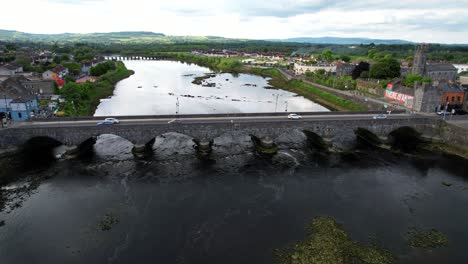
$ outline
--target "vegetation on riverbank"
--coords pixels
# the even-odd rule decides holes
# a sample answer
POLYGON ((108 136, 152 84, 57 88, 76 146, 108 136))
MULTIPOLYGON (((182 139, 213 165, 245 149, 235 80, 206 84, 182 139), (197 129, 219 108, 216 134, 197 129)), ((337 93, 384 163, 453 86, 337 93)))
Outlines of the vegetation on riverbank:
POLYGON ((240 73, 243 71, 243 65, 240 60, 240 58, 228 58, 216 57, 198 56, 187 53, 179 52, 172 53, 164 53, 164 57, 175 60, 188 63, 192 63, 201 66, 206 67, 213 71, 219 72, 240 73))
POLYGON ((441 232, 437 230, 433 229, 424 231, 425 230, 419 230, 416 229, 409 231, 407 235, 408 243, 410 246, 415 248, 430 249, 442 247, 446 246, 448 244, 448 240, 446 236, 441 232))
POLYGON ((307 238, 288 249, 278 251, 278 256, 281 264, 295 264, 308 263, 312 264, 333 263, 359 263, 386 264, 393 263, 394 259, 391 253, 383 249, 375 243, 369 245, 365 245, 351 240, 345 230, 331 217, 316 217, 307 228, 308 235, 307 238))
POLYGON ((65 116, 92 116, 100 102, 101 99, 111 96, 113 93, 116 83, 128 77, 134 73, 133 71, 127 69, 122 62, 115 62, 115 69, 111 70, 104 74, 94 83, 88 82, 81 84, 70 82, 66 84, 60 89, 59 93, 65 100, 65 102, 60 104, 60 108, 64 113, 65 116))
POLYGON ((357 105, 350 101, 335 95, 303 82, 298 80, 293 80, 289 81, 276 69, 252 68, 244 68, 246 73, 249 73, 271 78, 269 84, 275 87, 296 93, 322 105, 332 110, 345 111, 356 111, 367 110, 364 106, 357 105))

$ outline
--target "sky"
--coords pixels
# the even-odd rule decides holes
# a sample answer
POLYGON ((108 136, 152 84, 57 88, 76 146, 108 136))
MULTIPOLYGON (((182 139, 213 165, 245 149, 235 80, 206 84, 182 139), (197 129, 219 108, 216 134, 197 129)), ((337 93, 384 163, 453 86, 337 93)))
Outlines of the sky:
POLYGON ((359 37, 385 39, 401 39, 419 42, 442 43, 468 43, 468 0, 320 0, 2 0, 1 9, 13 12, 2 12, 0 19, 0 28, 31 33, 81 33, 131 31, 151 31, 168 35, 217 36, 232 38, 263 39, 280 39, 296 37, 359 37))

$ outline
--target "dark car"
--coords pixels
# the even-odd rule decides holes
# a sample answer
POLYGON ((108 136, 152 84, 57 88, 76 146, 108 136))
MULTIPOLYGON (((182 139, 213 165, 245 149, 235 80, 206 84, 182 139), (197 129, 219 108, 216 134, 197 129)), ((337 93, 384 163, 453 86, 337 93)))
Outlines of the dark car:
POLYGON ((115 124, 113 122, 109 121, 105 121, 97 123, 97 126, 109 126, 115 124))
POLYGON ((461 109, 455 109, 455 113, 453 114, 458 115, 466 115, 467 113, 467 112, 461 109))

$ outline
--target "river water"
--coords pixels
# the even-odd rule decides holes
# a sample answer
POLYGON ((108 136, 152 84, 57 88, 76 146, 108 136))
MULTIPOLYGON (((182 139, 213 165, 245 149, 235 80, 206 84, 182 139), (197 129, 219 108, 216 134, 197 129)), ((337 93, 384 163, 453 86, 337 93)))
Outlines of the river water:
POLYGON ((176 114, 177 110, 181 114, 239 113, 262 112, 282 112, 327 111, 327 109, 305 98, 283 90, 269 89, 268 80, 262 77, 246 74, 235 76, 231 74, 219 74, 206 80, 206 84, 214 84, 214 88, 191 83, 195 77, 199 77, 211 71, 207 68, 174 61, 137 61, 124 61, 127 68, 135 71, 134 75, 118 83, 112 97, 102 101, 95 112, 95 116, 157 115, 176 114))
POLYGON ((0 220, 5 222, 0 228, 0 255, 2 264, 41 263, 253 263, 274 263, 274 249, 282 248, 305 237, 304 227, 312 218, 322 215, 332 216, 344 226, 354 240, 366 243, 373 236, 398 257, 398 263, 466 263, 468 239, 468 184, 466 176, 466 162, 442 157, 419 159, 383 152, 362 152, 352 159, 332 157, 318 159, 312 156, 305 157, 298 166, 285 168, 277 165, 267 158, 248 153, 217 160, 215 164, 203 163, 192 157, 170 160, 157 160, 137 161, 132 158, 124 141, 120 143, 114 137, 110 139, 99 139, 96 148, 97 156, 87 161, 71 160, 59 161, 47 169, 28 174, 43 178, 38 187, 29 193, 18 194, 0 214, 0 220), (446 248, 424 251, 412 249, 406 244, 405 233, 412 228, 435 228, 446 234, 450 242, 446 248), (113 147, 121 148, 112 155, 102 148, 103 140, 112 140, 113 147), (448 182, 451 186, 446 186, 441 183, 448 182))

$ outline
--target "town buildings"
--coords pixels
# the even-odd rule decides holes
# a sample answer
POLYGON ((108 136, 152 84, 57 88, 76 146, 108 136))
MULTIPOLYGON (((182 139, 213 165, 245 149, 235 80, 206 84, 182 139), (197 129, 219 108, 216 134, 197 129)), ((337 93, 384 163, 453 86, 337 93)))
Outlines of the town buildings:
POLYGON ((430 77, 434 81, 455 81, 457 74, 457 69, 451 64, 432 63, 428 63, 426 53, 428 46, 426 45, 421 45, 416 47, 416 51, 414 56, 413 65, 409 73, 414 74, 419 74, 425 77, 430 77))
POLYGON ((38 110, 39 106, 36 94, 22 85, 21 82, 24 77, 11 77, 4 81, 0 85, 0 116, 9 118, 15 121, 23 121, 27 120, 33 116, 38 110))
POLYGON ((10 64, 5 64, 1 65, 0 63, 0 76, 14 76, 23 73, 23 67, 15 64, 13 63, 8 63, 10 64))

